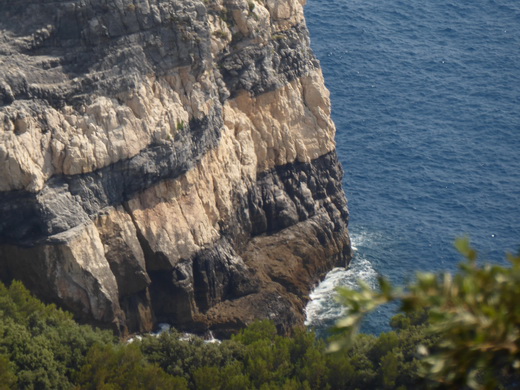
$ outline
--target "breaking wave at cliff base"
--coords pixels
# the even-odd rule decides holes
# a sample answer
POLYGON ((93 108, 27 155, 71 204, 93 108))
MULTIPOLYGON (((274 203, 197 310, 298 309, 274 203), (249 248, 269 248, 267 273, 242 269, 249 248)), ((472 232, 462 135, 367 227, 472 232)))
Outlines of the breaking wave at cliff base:
MULTIPOLYGON (((520 2, 516 0, 478 0, 470 2, 447 0, 420 2, 394 0, 382 1, 310 0, 305 9, 313 49, 321 62, 326 83, 331 93, 332 117, 337 127, 337 151, 345 172, 344 185, 350 208, 350 229, 357 252, 350 268, 346 271, 334 270, 315 291, 308 309, 308 323, 321 329, 333 323, 333 310, 335 282, 350 285, 358 278, 365 278, 370 267, 391 280, 395 285, 403 285, 412 280, 417 271, 455 271, 461 258, 452 244, 456 237, 467 235, 485 262, 505 262, 505 252, 517 252, 520 245, 520 118, 520 28, 520 2)), ((388 328, 388 319, 396 310, 381 307, 365 324, 374 334, 388 328)))
POLYGON ((346 268, 338 267, 330 271, 325 278, 313 291, 310 295, 311 299, 306 308, 306 320, 305 325, 315 329, 319 332, 324 331, 334 324, 336 320, 345 315, 345 308, 336 301, 337 287, 344 287, 356 289, 360 280, 367 283, 373 288, 377 288, 377 278, 378 274, 367 257, 356 252, 358 247, 364 244, 368 238, 366 234, 361 235, 352 235, 352 247, 355 253, 351 264, 346 268))

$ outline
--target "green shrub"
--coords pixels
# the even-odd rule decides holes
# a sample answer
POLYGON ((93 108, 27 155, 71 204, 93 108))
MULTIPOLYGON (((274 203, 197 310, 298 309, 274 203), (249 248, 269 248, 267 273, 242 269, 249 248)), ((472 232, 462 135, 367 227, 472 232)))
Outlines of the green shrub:
MULTIPOLYGON (((458 239, 455 246, 468 259, 460 265, 460 271, 454 275, 447 273, 437 275, 429 273, 418 273, 416 282, 408 286, 406 290, 394 288, 388 281, 381 279, 379 292, 363 285, 361 291, 341 290, 341 297, 349 312, 349 316, 338 323, 338 331, 343 332, 344 337, 335 340, 331 345, 332 351, 350 346, 356 338, 356 331, 363 316, 381 304, 393 301, 402 301, 402 312, 409 313, 409 317, 397 316, 392 322, 395 328, 402 329, 401 334, 409 334, 409 340, 403 342, 400 348, 404 353, 401 365, 418 376, 432 381, 440 387, 458 388, 493 389, 520 383, 520 312, 517 300, 520 295, 520 256, 507 256, 513 267, 494 265, 478 266, 476 251, 471 248, 467 239, 458 239), (428 308, 427 314, 428 326, 412 325, 425 316, 424 308, 428 308), (406 356, 412 355, 415 348, 417 357, 421 358, 420 364, 406 356)), ((382 335, 379 339, 378 355, 395 345, 395 341, 388 340, 388 335, 382 335)), ((385 358, 385 371, 394 371, 395 362, 385 358)), ((391 381, 393 374, 384 379, 391 381)))
POLYGON ((14 389, 17 383, 17 379, 13 365, 10 361, 8 357, 4 355, 0 355, 0 390, 14 389))
POLYGON ((133 344, 125 345, 109 345, 96 345, 89 351, 85 363, 78 376, 78 385, 85 390, 139 390, 180 389, 178 390, 188 389, 187 382, 185 379, 171 376, 165 373, 161 368, 146 361, 138 346, 133 344))
POLYGON ((74 389, 74 378, 82 364, 89 349, 95 343, 112 343, 117 341, 110 332, 96 330, 89 326, 80 326, 72 319, 72 315, 57 308, 53 305, 46 305, 31 295, 29 291, 19 282, 14 281, 8 288, 0 283, 0 354, 8 360, 17 379, 19 389, 74 389))

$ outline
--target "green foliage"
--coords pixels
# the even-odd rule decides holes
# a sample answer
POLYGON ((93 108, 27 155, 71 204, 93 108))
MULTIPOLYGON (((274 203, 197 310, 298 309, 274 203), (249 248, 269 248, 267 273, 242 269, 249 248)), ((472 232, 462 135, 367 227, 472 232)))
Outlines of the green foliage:
POLYGON ((316 339, 314 333, 296 329, 292 337, 278 336, 275 325, 269 321, 260 321, 252 324, 231 339, 218 344, 208 344, 197 338, 191 341, 181 340, 178 333, 162 334, 159 338, 149 337, 142 340, 141 349, 149 361, 156 363, 170 374, 185 377, 192 389, 215 389, 228 390, 251 389, 324 389, 329 387, 327 383, 329 372, 324 342, 316 339))
POLYGON ((136 345, 95 345, 88 353, 85 364, 82 368, 78 376, 78 383, 83 390, 110 390, 187 389, 187 383, 185 379, 171 376, 167 374, 160 368, 146 361, 138 346, 136 345))
MULTIPOLYGON (((423 388, 428 385, 418 373, 420 362, 417 352, 417 345, 433 345, 437 338, 427 333, 428 323, 413 324, 414 316, 405 319, 401 318, 398 323, 403 326, 390 332, 381 334, 378 338, 372 335, 360 334, 353 335, 347 348, 342 348, 335 352, 331 353, 328 362, 331 372, 329 376, 329 382, 331 388, 354 389, 392 389, 396 388, 407 389, 423 388)), ((329 342, 334 343, 343 341, 344 335, 340 334, 330 339, 329 342)))
POLYGON ((146 361, 138 346, 119 344, 111 332, 97 330, 89 326, 78 325, 72 318, 71 314, 58 309, 53 305, 47 305, 33 297, 21 283, 13 282, 8 288, 0 283, 0 389, 103 389, 107 390, 128 389, 188 389, 186 379, 169 376, 160 368, 146 361))
POLYGON ((315 334, 304 329, 295 329, 290 337, 279 336, 272 321, 262 321, 254 323, 231 339, 218 344, 205 343, 202 339, 183 340, 180 333, 173 331, 157 337, 150 336, 129 345, 118 343, 110 333, 75 324, 70 314, 36 300, 20 283, 15 282, 8 289, 0 285, 0 388, 41 389, 202 389, 229 390, 254 389, 323 389, 390 388, 392 384, 415 383, 417 366, 410 363, 414 349, 411 345, 423 336, 418 330, 422 327, 411 317, 395 321, 401 328, 378 339, 374 336, 360 335, 351 351, 327 354, 325 342, 316 338, 315 334))
POLYGON ((8 357, 4 355, 0 355, 0 390, 14 389, 17 382, 17 378, 14 371, 13 364, 10 362, 8 357))
MULTIPOLYGON (((223 368, 231 364, 244 358, 244 352, 239 344, 229 341, 224 342, 220 345, 215 343, 206 343, 201 339, 195 336, 192 341, 182 339, 180 333, 173 331, 169 333, 164 333, 157 337, 149 336, 144 338, 140 343, 140 347, 143 353, 150 362, 155 363, 171 375, 182 377, 186 379, 193 385, 195 380, 195 371, 205 369, 209 367, 216 367, 223 368)), ((199 377, 203 374, 199 373, 199 377)))
MULTIPOLYGON (((89 348, 95 343, 112 343, 116 340, 111 333, 94 329, 88 326, 81 326, 74 322, 71 315, 57 308, 53 305, 46 305, 32 296, 26 288, 20 283, 15 281, 8 288, 0 283, 0 357, 0 376, 15 374, 18 388, 23 389, 69 389, 74 388, 74 378, 82 364, 89 348)), ((6 379, 5 383, 13 383, 10 379, 6 379)))
POLYGON ((327 357, 324 353, 325 349, 324 343, 316 338, 315 334, 304 329, 295 329, 292 337, 284 337, 277 335, 276 330, 273 323, 268 321, 260 321, 243 330, 233 339, 246 346, 246 359, 245 368, 248 373, 255 388, 302 388, 311 388, 316 389, 327 388, 329 369, 327 365, 327 357))
MULTIPOLYGON (((417 280, 405 290, 393 288, 388 281, 381 279, 379 292, 363 285, 360 291, 340 290, 341 299, 349 311, 348 317, 337 323, 337 330, 343 335, 331 343, 331 350, 340 350, 353 345, 361 318, 379 305, 396 300, 401 301, 402 311, 413 315, 396 317, 392 324, 398 328, 412 329, 414 318, 424 317, 424 308, 428 308, 428 327, 423 330, 423 335, 414 339, 412 344, 406 347, 407 351, 417 346, 422 358, 422 364, 415 364, 415 370, 441 387, 458 389, 463 387, 493 389, 519 379, 520 361, 520 307, 517 303, 520 292, 520 257, 510 256, 511 268, 495 265, 478 266, 476 251, 471 248, 467 239, 459 239, 455 245, 467 260, 460 265, 460 270, 456 275, 423 273, 417 274, 417 280), (428 336, 424 341, 420 340, 424 335, 428 336)), ((392 386, 393 373, 399 370, 399 363, 393 358, 397 355, 393 352, 394 357, 384 357, 382 362, 385 379, 383 386, 392 386)), ((383 334, 377 342, 386 344, 378 353, 383 354, 396 343, 383 334)))
POLYGON ((219 344, 207 343, 196 337, 186 341, 176 330, 158 337, 149 336, 131 344, 118 343, 111 333, 76 324, 70 314, 36 300, 20 283, 15 282, 8 288, 0 284, 0 389, 209 389, 213 390, 270 389, 302 390, 363 389, 413 389, 433 387, 452 388, 513 388, 520 383, 520 310, 515 303, 520 293, 520 258, 509 256, 513 267, 489 266, 479 267, 476 262, 477 256, 467 241, 457 241, 457 247, 468 258, 457 275, 420 274, 415 282, 405 290, 396 288, 382 278, 380 291, 374 291, 364 284, 360 291, 341 290, 341 298, 349 309, 349 317, 339 322, 338 333, 325 342, 306 329, 294 329, 290 337, 278 335, 275 325, 269 321, 255 322, 232 338, 219 344), (392 331, 376 336, 356 333, 363 316, 381 304, 396 300, 401 302, 402 312, 391 320, 392 331))

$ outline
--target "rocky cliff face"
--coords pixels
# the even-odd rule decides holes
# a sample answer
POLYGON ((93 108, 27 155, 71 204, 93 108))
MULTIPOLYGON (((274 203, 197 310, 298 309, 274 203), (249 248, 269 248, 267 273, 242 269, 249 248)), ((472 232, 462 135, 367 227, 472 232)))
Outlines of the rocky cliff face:
POLYGON ((168 322, 179 328, 202 332, 210 328, 222 336, 256 318, 273 318, 281 329, 302 322, 308 291, 332 266, 344 264, 351 258, 347 227, 348 211, 341 185, 342 172, 336 157, 328 93, 324 85, 319 65, 310 49, 301 0, 0 0, 0 247, 0 277, 4 280, 20 279, 43 300, 56 302, 75 313, 79 319, 116 329, 121 333, 151 330, 156 322, 168 322))

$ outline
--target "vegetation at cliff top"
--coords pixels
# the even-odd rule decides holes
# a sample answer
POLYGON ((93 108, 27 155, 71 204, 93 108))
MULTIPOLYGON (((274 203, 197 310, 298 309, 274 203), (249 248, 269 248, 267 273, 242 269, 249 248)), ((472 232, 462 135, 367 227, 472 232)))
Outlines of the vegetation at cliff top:
POLYGON ((520 257, 510 257, 512 268, 497 266, 477 267, 475 254, 466 241, 459 241, 458 246, 468 259, 455 276, 423 274, 407 290, 397 289, 382 279, 380 291, 373 291, 365 286, 359 291, 342 290, 341 298, 350 310, 349 316, 339 323, 334 336, 327 340, 318 339, 314 333, 303 329, 295 329, 290 336, 278 336, 274 324, 268 321, 256 322, 233 337, 219 344, 207 343, 196 337, 189 342, 174 330, 156 337, 148 336, 129 344, 119 341, 109 332, 77 324, 68 313, 37 300, 17 281, 6 287, 0 284, 0 389, 249 389, 345 389, 496 388, 517 388, 520 384, 520 310, 515 302, 520 293, 520 257), (397 299, 401 300, 403 312, 391 320, 392 331, 377 336, 360 334, 356 331, 363 316, 378 305, 397 299))

